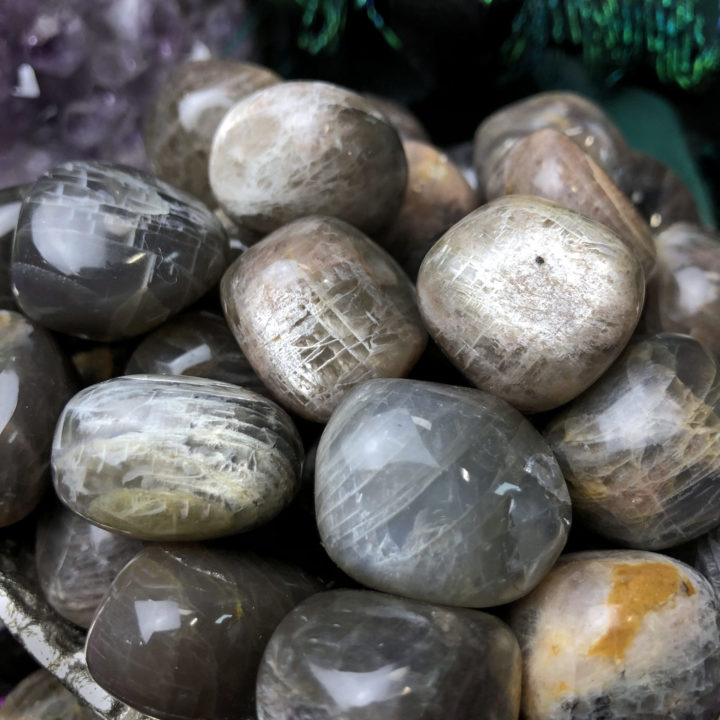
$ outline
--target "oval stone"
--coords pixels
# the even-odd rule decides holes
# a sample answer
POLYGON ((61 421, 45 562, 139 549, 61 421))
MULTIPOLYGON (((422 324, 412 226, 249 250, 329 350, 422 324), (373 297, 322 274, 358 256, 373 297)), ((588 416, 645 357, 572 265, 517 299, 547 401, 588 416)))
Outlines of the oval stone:
POLYGON ((216 132, 211 153, 209 175, 213 192, 223 208, 238 223, 262 232, 268 232, 304 216, 318 214, 335 216, 371 234, 388 223, 400 207, 407 179, 407 166, 399 135, 372 102, 349 90, 323 82, 286 82, 268 87, 237 103, 225 116, 216 132))
POLYGON ((112 533, 100 528, 57 503, 38 523, 36 538, 36 561, 39 581, 47 601, 61 616, 83 628, 89 627, 96 610, 117 574, 128 561, 144 547, 142 542, 120 534, 112 533))
POLYGON ((552 566, 564 546, 570 523, 570 503, 563 477, 548 445, 527 420, 503 400, 477 390, 418 381, 393 379, 368 381, 350 391, 332 416, 321 437, 316 458, 315 491, 317 521, 323 543, 330 557, 353 579, 378 590, 445 605, 484 607, 510 602, 528 592, 552 566))
POLYGON ((313 595, 296 607, 278 626, 268 644, 258 674, 257 693, 258 719, 301 718, 308 720, 394 720, 422 718, 426 720, 476 720, 480 706, 483 720, 517 720, 520 698, 520 652, 514 636, 506 625, 491 615, 477 611, 441 607, 367 591, 340 590, 313 595))
POLYGON ((17 186, 0 190, 0 309, 16 310, 17 308, 12 290, 11 275, 10 271, 13 239, 20 210, 22 197, 27 190, 27 186, 17 186))
POLYGON ((518 638, 523 656, 523 686, 522 715, 528 720, 565 720, 572 718, 667 720, 671 719, 716 720, 720 707, 720 634, 718 628, 718 604, 710 585, 701 575, 683 563, 655 553, 632 551, 608 551, 570 554, 561 559, 545 580, 513 609, 510 623, 518 638))
POLYGON ((147 332, 200 297, 216 283, 228 262, 228 242, 219 220, 199 201, 140 170, 98 161, 76 161, 57 166, 40 176, 23 200, 13 248, 12 275, 17 300, 23 312, 46 327, 72 335, 104 341, 118 340, 147 332))
POLYGON ((86 646, 87 667, 97 683, 131 707, 163 720, 248 720, 254 717, 254 695, 257 672, 266 643, 281 619, 301 601, 322 589, 320 584, 298 568, 248 554, 243 555, 192 546, 151 546, 139 554, 117 576, 90 629, 86 646))
POLYGON ((652 336, 629 347, 599 382, 552 418, 544 432, 556 455, 568 483, 574 509, 598 533, 628 545, 645 549, 662 549, 690 540, 720 524, 720 365, 705 347, 691 337, 666 333, 652 336))
POLYGON ((52 465, 57 494, 71 509, 102 528, 150 540, 186 540, 211 538, 247 530, 269 520, 291 501, 299 487, 303 450, 297 431, 287 414, 272 401, 237 386, 203 379, 160 376, 127 376, 113 379, 81 391, 68 403, 59 420, 53 444, 52 465))
POLYGON ((49 333, 16 312, 0 310, 0 528, 21 520, 33 510, 40 500, 48 484, 48 469, 52 439, 55 425, 64 405, 75 389, 69 367, 49 333))
POLYGON ((636 258, 615 234, 599 223, 540 198, 525 196, 508 196, 493 201, 469 214, 442 236, 425 257, 418 276, 418 304, 431 336, 475 386, 501 397, 525 413, 548 410, 568 402, 592 384, 610 366, 628 342, 639 319, 644 297, 644 275, 636 258))
POLYGON ((425 347, 427 335, 420 319, 411 282, 389 255, 362 233, 341 220, 328 217, 309 217, 284 226, 247 250, 227 271, 221 283, 221 296, 226 317, 237 341, 260 378, 282 404, 305 418, 325 423, 345 392, 358 383, 376 377, 396 377, 408 374, 425 347))

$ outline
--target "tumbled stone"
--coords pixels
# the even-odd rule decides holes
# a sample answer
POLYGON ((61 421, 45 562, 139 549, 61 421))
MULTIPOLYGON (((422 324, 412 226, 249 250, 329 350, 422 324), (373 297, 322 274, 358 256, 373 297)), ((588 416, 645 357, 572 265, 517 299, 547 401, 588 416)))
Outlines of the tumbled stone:
POLYGON ((192 546, 151 546, 134 558, 117 576, 89 631, 86 649, 88 668, 97 683, 132 707, 162 720, 246 720, 254 717, 254 693, 257 670, 266 644, 278 623, 295 605, 321 589, 321 585, 297 568, 249 554, 243 555, 192 546))
POLYGON ((197 197, 210 206, 216 202, 209 187, 208 172, 209 155, 215 131, 226 113, 235 103, 257 90, 279 82, 281 78, 269 69, 249 63, 212 59, 181 64, 170 76, 152 102, 146 116, 144 138, 145 146, 152 169, 161 178, 197 197))
POLYGON ((25 314, 53 330, 103 341, 117 340, 147 332, 200 297, 219 279, 228 261, 227 239, 217 218, 199 201, 144 172, 127 167, 93 161, 81 161, 62 164, 42 175, 23 200, 13 249, 12 276, 18 303, 25 314))
POLYGON ((707 581, 687 565, 658 554, 635 551, 608 551, 570 554, 562 558, 544 581, 512 610, 511 625, 518 638, 523 656, 523 686, 522 715, 527 720, 566 720, 574 718, 665 720, 716 720, 720 709, 720 641, 717 600, 707 581))
POLYGON ((215 196, 225 210, 236 222, 262 232, 268 232, 299 218, 314 214, 330 215, 344 220, 370 234, 386 225, 400 208, 407 179, 407 165, 398 133, 370 101, 344 88, 321 82, 286 82, 268 87, 237 103, 226 115, 217 130, 210 157, 210 183, 215 196))
POLYGON ((498 164, 494 174, 487 179, 486 194, 488 199, 511 194, 534 195, 556 203, 598 221, 613 230, 634 254, 648 278, 654 266, 656 253, 649 227, 625 195, 595 161, 564 134, 554 129, 547 128, 532 133, 517 141, 498 164))
POLYGON ((607 174, 617 182, 624 170, 629 149, 619 130, 600 107, 585 97, 571 92, 547 92, 533 95, 501 108, 483 121, 475 133, 475 165, 480 187, 484 193, 488 178, 494 174, 497 165, 518 140, 535 131, 545 128, 552 128, 564 134, 592 157, 607 174))
POLYGON ((707 533, 701 536, 692 544, 688 553, 688 562, 694 567, 702 573, 705 578, 709 581, 718 597, 720 598, 720 527, 715 527, 707 533))
POLYGON ((409 372, 425 346, 427 336, 417 310, 413 285, 389 255, 362 233, 341 220, 327 217, 309 217, 282 227, 246 251, 227 271, 221 283, 222 303, 232 332, 259 377, 281 403, 305 418, 325 422, 344 394, 357 383, 376 377, 399 377, 409 372))
POLYGON ((0 708, 0 720, 99 720, 98 716, 89 708, 85 706, 48 671, 41 668, 30 675, 14 688, 0 708))
POLYGON ((666 548, 694 538, 720 524, 720 368, 716 359, 694 338, 667 333, 655 335, 631 345, 599 381, 551 420, 544 432, 562 468, 570 490, 574 509, 594 531, 630 546, 646 549, 666 548))
POLYGON ((21 204, 22 196, 26 190, 26 186, 19 186, 0 190, 0 309, 15 310, 16 305, 12 290, 10 270, 13 239, 21 204))
POLYGON ((37 527, 36 548, 36 561, 39 581, 46 598, 51 606, 66 619, 84 628, 88 628, 95 612, 116 575, 129 560, 144 547, 141 541, 107 531, 98 527, 58 504, 40 520, 37 527))
POLYGON ((146 337, 136 349, 128 361, 126 374, 186 375, 206 378, 239 385, 262 394, 267 394, 267 390, 255 373, 239 347, 226 322, 222 317, 206 311, 186 313, 165 324, 146 337))
POLYGON ((405 140, 403 144, 408 164, 408 182, 403 202, 397 215, 385 232, 377 239, 399 263, 411 278, 415 278, 424 256, 441 234, 478 206, 476 196, 461 172, 444 153, 430 145, 412 140, 405 140))
POLYGON ((56 422, 66 401, 74 391, 73 381, 67 364, 49 333, 16 312, 0 310, 0 527, 7 526, 20 520, 30 513, 40 500, 47 486, 51 444, 56 422))
POLYGON ((430 142, 429 136, 419 119, 406 107, 388 98, 375 95, 370 93, 366 93, 362 96, 371 103, 397 131, 400 136, 403 140, 414 140, 426 143, 430 142))
POLYGON ((452 361, 476 386, 501 397, 526 413, 547 410, 566 403, 592 384, 610 365, 626 345, 639 319, 644 297, 644 280, 641 265, 617 236, 597 222, 542 199, 527 196, 507 196, 475 210, 445 233, 427 254, 419 272, 417 289, 419 308, 430 334, 452 361))
POLYGON ((58 495, 71 509, 102 528, 150 540, 190 540, 216 537, 246 530, 269 520, 291 501, 299 486, 303 448, 290 418, 274 402, 238 386, 197 378, 140 375, 116 378, 81 391, 71 399, 59 419, 52 452, 53 477, 58 495))
POLYGON ((658 255, 656 271, 647 289, 647 297, 644 320, 649 331, 665 331, 689 334, 707 346, 720 359, 720 236, 718 232, 687 223, 676 223, 654 237, 658 255))
POLYGON ((367 382, 349 392, 331 418, 322 435, 316 456, 315 496, 318 527, 327 553, 349 576, 371 588, 444 605, 483 607, 509 602, 528 592, 549 570, 564 546, 570 523, 570 504, 563 477, 547 443, 522 415, 500 399, 478 390, 410 380, 386 379, 367 382))
POLYGON ((296 607, 278 626, 268 644, 258 673, 257 708, 259 720, 301 717, 305 720, 447 720, 474 720, 480 716, 485 720, 517 720, 520 698, 520 654, 516 638, 505 624, 489 614, 471 610, 441 607, 367 591, 340 590, 313 595, 296 607))

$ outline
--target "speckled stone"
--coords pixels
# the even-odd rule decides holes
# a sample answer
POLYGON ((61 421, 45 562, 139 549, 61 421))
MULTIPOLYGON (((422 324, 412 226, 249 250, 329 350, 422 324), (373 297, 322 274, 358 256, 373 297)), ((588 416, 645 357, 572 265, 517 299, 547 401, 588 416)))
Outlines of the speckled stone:
POLYGON ((488 199, 511 194, 534 195, 554 202, 600 222, 615 232, 634 254, 648 278, 654 266, 656 252, 649 226, 625 195, 594 160, 563 133, 547 127, 517 141, 498 164, 493 175, 487 179, 486 194, 488 199))
POLYGON ((411 278, 415 278, 425 255, 442 233, 477 207, 477 198, 462 173, 444 153, 428 144, 412 140, 405 140, 403 144, 408 164, 408 182, 402 206, 394 220, 384 233, 378 236, 378 240, 400 264, 411 278))
POLYGON ((395 379, 369 381, 349 392, 331 418, 322 435, 316 457, 315 496, 318 527, 327 553, 349 576, 373 589, 445 605, 486 607, 511 601, 527 593, 549 570, 564 546, 570 523, 570 502, 560 469, 546 442, 522 415, 500 399, 478 390, 417 381, 395 379))
POLYGON ((13 294, 10 271, 13 238, 23 195, 26 190, 26 186, 19 186, 0 190, 0 309, 16 310, 17 308, 13 294))
POLYGON ((181 188, 211 206, 216 203, 209 185, 208 174, 209 155, 214 134, 223 117, 234 104, 257 90, 279 82, 281 78, 269 69, 249 63, 212 59, 181 64, 169 77, 151 104, 146 116, 144 136, 145 146, 152 169, 161 178, 181 188))
POLYGON ((206 378, 239 385, 262 394, 268 394, 267 390, 255 373, 237 343, 224 318, 206 311, 186 313, 168 322, 146 337, 136 349, 128 361, 126 374, 186 375, 206 378))
POLYGON ((324 423, 344 394, 357 383, 376 377, 401 377, 410 371, 425 346, 427 335, 418 314, 413 285, 388 254, 359 231, 336 218, 310 217, 286 225, 247 250, 227 271, 221 283, 222 302, 229 325, 256 373, 281 403, 303 417, 324 423))
POLYGON ((150 540, 196 540, 231 534, 257 526, 273 517, 292 500, 299 487, 303 449, 298 435, 288 415, 270 400, 238 386, 197 378, 140 375, 117 378, 81 391, 68 403, 59 420, 52 451, 53 477, 58 495, 71 509, 102 528, 150 540))
POLYGON ((597 222, 542 199, 526 196, 509 196, 494 201, 474 211, 446 232, 427 254, 419 272, 417 289, 419 308, 430 334, 452 361, 476 386, 501 397, 526 413, 547 410, 566 403, 592 384, 609 366, 626 345, 638 321, 644 298, 644 280, 641 265, 617 236, 597 222))
POLYGON ((636 551, 606 551, 565 555, 538 588, 514 607, 510 622, 519 640, 523 657, 523 717, 527 720, 573 720, 577 719, 630 720, 716 720, 720 709, 720 641, 717 600, 707 581, 690 567, 662 555, 636 551))
POLYGON ((257 698, 259 720, 299 719, 316 720, 477 720, 480 707, 483 720, 517 720, 520 698, 520 653, 515 637, 506 625, 491 615, 472 610, 444 608, 368 591, 338 590, 315 595, 299 604, 278 626, 268 644, 258 673, 257 698))
POLYGON ((98 527, 58 504, 38 522, 36 540, 36 560, 39 581, 44 594, 49 603, 61 616, 83 628, 89 628, 95 612, 116 575, 128 561, 144 547, 141 541, 107 531, 98 527))
POLYGON ((34 672, 13 689, 0 708, 0 720, 99 720, 99 716, 85 706, 48 671, 43 669, 34 672))
POLYGON ((648 287, 644 320, 648 330, 655 331, 667 331, 689 334, 705 344, 720 359, 720 233, 687 223, 676 223, 657 235, 655 239, 658 256, 656 271, 648 287))
POLYGON ((431 142, 427 132, 418 118, 405 106, 390 99, 369 93, 364 93, 363 97, 373 105, 397 131, 400 136, 403 140, 415 140, 426 143, 431 142))
POLYGON ((55 425, 65 403, 74 391, 73 381, 66 362, 49 334, 20 314, 12 311, 0 310, 0 528, 21 520, 35 508, 47 486, 51 443, 55 425))
POLYGON ((18 304, 27 315, 53 330, 102 341, 117 340, 147 332, 200 297, 218 280, 228 262, 228 243, 220 222, 201 202, 144 172, 127 167, 93 161, 67 162, 47 172, 31 187, 22 204, 13 250, 12 277, 18 304))
POLYGON ((223 208, 237 222, 259 231, 268 232, 299 218, 314 214, 333 215, 371 234, 388 223, 400 208, 407 179, 407 165, 398 133, 370 101, 344 88, 321 82, 287 82, 271 86, 238 103, 227 113, 216 132, 210 158, 210 182, 213 192, 223 208))
POLYGON ((243 555, 191 546, 150 546, 130 562, 117 577, 88 634, 86 653, 89 672, 104 689, 138 710, 163 720, 254 720, 254 694, 257 671, 265 646, 276 626, 295 605, 321 589, 321 585, 297 568, 249 554, 243 555))
POLYGON ((552 128, 563 133, 595 160, 606 173, 617 182, 625 169, 629 149, 619 130, 600 107, 585 97, 571 92, 547 92, 530 96, 500 109, 484 120, 477 129, 475 136, 475 166, 481 190, 485 189, 488 178, 494 174, 497 165, 518 140, 535 131, 545 128, 552 128))
POLYGON ((545 433, 561 465, 570 490, 574 509, 593 530, 624 544, 645 549, 663 549, 694 538, 720 523, 720 366, 706 348, 688 336, 661 333, 631 345, 604 376, 590 389, 566 407, 548 425, 545 433))

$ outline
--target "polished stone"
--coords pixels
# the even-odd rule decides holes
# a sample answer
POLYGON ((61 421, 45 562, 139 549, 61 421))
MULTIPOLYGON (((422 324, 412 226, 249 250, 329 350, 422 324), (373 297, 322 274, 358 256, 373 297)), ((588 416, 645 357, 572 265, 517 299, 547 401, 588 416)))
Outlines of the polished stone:
POLYGON ((487 179, 486 195, 489 200, 503 195, 518 194, 538 196, 596 220, 614 231, 633 253, 649 278, 654 266, 656 252, 649 226, 625 195, 589 154, 579 147, 569 138, 557 130, 546 128, 532 133, 516 142, 499 163, 493 175, 487 179))
POLYGON ((22 204, 13 250, 12 277, 18 304, 27 315, 53 330, 103 341, 117 340, 147 332, 200 297, 218 280, 228 262, 228 243, 220 222, 201 202, 140 170, 94 161, 80 161, 63 164, 45 173, 30 189, 22 204))
POLYGON ((86 656, 91 675, 102 687, 134 708, 164 720, 246 720, 253 717, 255 681, 263 650, 277 624, 296 605, 322 587, 299 569, 249 554, 243 555, 191 546, 150 546, 130 562, 117 577, 88 634, 86 656))
POLYGON ((419 272, 417 288, 419 308, 431 336, 474 385, 503 398, 524 412, 545 411, 570 401, 602 375, 626 345, 638 321, 644 298, 644 279, 640 263, 616 235, 597 222, 542 199, 526 196, 506 196, 480 207, 446 232, 427 254, 419 272))
POLYGON ((210 157, 210 183, 214 194, 229 216, 240 224, 266 233, 299 218, 314 214, 330 215, 346 221, 370 234, 386 225, 400 208, 407 179, 407 165, 398 133, 371 102, 349 90, 323 82, 286 82, 268 87, 237 103, 226 115, 217 130, 210 157))
POLYGON ((158 176, 202 200, 211 207, 216 202, 209 187, 208 172, 209 155, 215 131, 226 113, 235 103, 257 90, 279 82, 281 78, 269 69, 249 63, 213 59, 182 64, 172 73, 151 103, 146 115, 144 136, 145 146, 151 167, 158 176))
POLYGON ((707 349, 689 336, 669 334, 654 335, 630 346, 602 378, 549 422, 545 434, 562 468, 570 490, 574 510, 595 531, 618 542, 643 549, 662 549, 690 540, 720 524, 720 365, 707 349))
POLYGON ((658 234, 655 238, 658 256, 656 271, 648 287, 644 320, 647 330, 658 332, 665 331, 689 334, 707 346, 720 359, 720 233, 696 225, 685 223, 676 223, 658 234))
POLYGON ((274 517, 292 500, 299 487, 303 451, 299 436, 289 416, 271 400, 237 386, 198 378, 139 375, 117 378, 83 390, 68 403, 59 420, 51 454, 54 481, 59 497, 74 511, 103 528, 150 540, 194 540, 216 537, 250 529, 274 517))
POLYGON ((315 595, 299 604, 278 626, 268 644, 258 673, 257 696, 258 719, 302 718, 306 720, 434 720, 517 720, 520 698, 520 654, 516 638, 505 624, 491 615, 471 610, 440 607, 367 591, 338 590, 315 595))
POLYGON ((718 598, 720 598, 720 527, 716 527, 698 538, 692 545, 689 554, 688 560, 711 584, 718 598))
POLYGON ((60 615, 83 628, 89 628, 95 612, 116 575, 128 561, 144 547, 141 541, 107 531, 92 524, 78 515, 58 504, 48 511, 38 522, 36 542, 36 561, 39 581, 48 602, 60 615))
POLYGON ((425 255, 442 233, 478 206, 474 192, 459 169, 444 153, 428 144, 412 140, 405 140, 403 144, 408 164, 408 182, 403 202, 397 215, 390 225, 377 239, 399 263, 411 278, 416 278, 421 263, 425 255))
POLYGON ((718 628, 718 602, 708 582, 689 566, 659 554, 635 551, 606 551, 571 554, 564 557, 532 594, 520 601, 511 612, 511 625, 520 642, 523 658, 523 689, 522 712, 525 720, 570 720, 575 718, 608 720, 716 720, 720 709, 720 634, 718 628))
POLYGON ((140 344, 129 359, 126 370, 127 374, 151 374, 196 376, 236 384, 264 395, 268 392, 243 354, 223 317, 204 311, 183 314, 168 322, 147 336, 140 344))
POLYGON ((357 383, 376 377, 401 377, 410 371, 428 340, 418 312, 413 285, 391 257, 362 233, 341 220, 319 216, 302 219, 281 228, 247 250, 227 271, 221 283, 221 295, 226 317, 237 340, 259 377, 282 404, 303 417, 320 422, 325 422, 344 394, 357 383))
POLYGON ((426 143, 430 142, 427 132, 418 118, 406 107, 388 98, 368 93, 364 93, 364 98, 370 102, 386 119, 397 131, 400 136, 403 140, 414 140, 426 143))
POLYGON ((30 513, 40 500, 47 486, 51 444, 55 425, 64 405, 75 389, 69 367, 49 333, 16 312, 0 310, 0 527, 15 523, 30 513))
POLYGON ((378 590, 445 605, 486 607, 508 602, 528 592, 548 572, 564 546, 570 523, 570 503, 563 477, 549 447, 529 422, 504 401, 478 390, 417 381, 395 379, 368 381, 348 393, 322 433, 316 459, 315 490, 317 521, 323 543, 330 557, 353 579, 378 590))
POLYGON ((10 271, 13 239, 16 225, 20 210, 22 198, 28 186, 19 186, 0 190, 0 309, 16 310, 17 308, 12 290, 11 275, 10 271))

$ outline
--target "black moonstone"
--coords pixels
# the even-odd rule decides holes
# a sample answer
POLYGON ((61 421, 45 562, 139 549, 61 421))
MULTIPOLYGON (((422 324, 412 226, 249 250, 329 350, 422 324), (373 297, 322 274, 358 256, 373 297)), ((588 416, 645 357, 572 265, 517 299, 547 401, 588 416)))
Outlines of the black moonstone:
POLYGON ((111 341, 138 335, 156 326, 203 295, 218 281, 230 257, 227 239, 219 220, 201 202, 144 172, 128 167, 94 161, 79 161, 58 165, 39 178, 23 200, 14 241, 11 271, 17 302, 27 315, 53 330, 96 340, 111 341))

